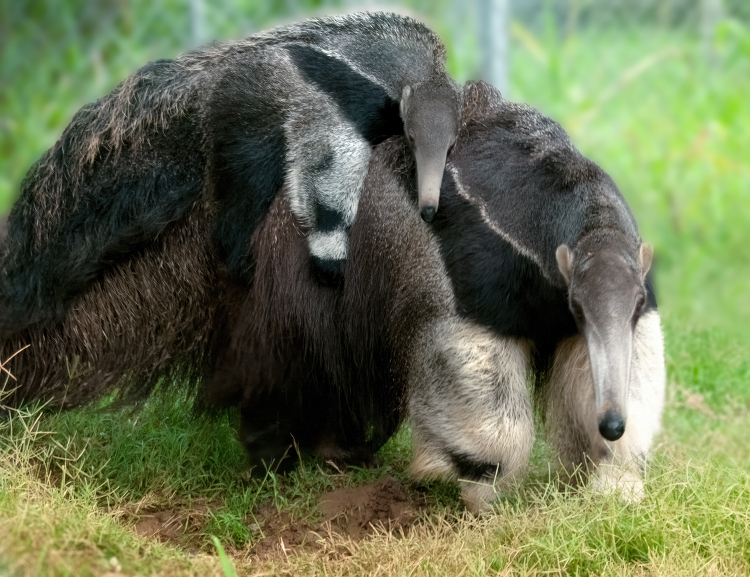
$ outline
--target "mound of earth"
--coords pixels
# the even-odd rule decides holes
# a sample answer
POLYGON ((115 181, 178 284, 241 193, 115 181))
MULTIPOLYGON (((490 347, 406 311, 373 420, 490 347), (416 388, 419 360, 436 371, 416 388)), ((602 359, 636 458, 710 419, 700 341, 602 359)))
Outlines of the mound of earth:
POLYGON ((325 518, 340 534, 358 540, 370 535, 375 527, 381 526, 389 530, 405 529, 412 525, 416 519, 418 510, 425 504, 414 505, 410 502, 404 484, 389 475, 371 484, 351 489, 341 489, 322 495, 319 507, 325 518))
POLYGON ((323 515, 323 522, 314 526, 305 523, 293 522, 285 511, 280 514, 270 506, 268 510, 260 510, 258 531, 262 531, 263 538, 254 546, 254 553, 262 558, 288 554, 295 549, 320 547, 320 543, 328 536, 338 536, 358 541, 372 534, 377 527, 388 530, 407 531, 416 520, 418 512, 426 506, 425 501, 411 502, 403 483, 388 475, 368 485, 349 489, 340 489, 322 494, 319 500, 319 508, 323 515))

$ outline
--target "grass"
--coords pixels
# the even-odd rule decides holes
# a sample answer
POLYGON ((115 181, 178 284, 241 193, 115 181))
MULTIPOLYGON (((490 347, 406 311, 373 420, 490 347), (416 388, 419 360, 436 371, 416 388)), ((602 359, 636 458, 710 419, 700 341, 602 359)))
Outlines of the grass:
POLYGON ((196 416, 182 402, 153 399, 135 414, 125 410, 83 409, 60 414, 28 409, 1 423, 0 428, 0 570, 32 575, 97 575, 119 566, 125 575, 254 574, 258 572, 331 575, 392 574, 441 575, 531 574, 616 575, 649 573, 658 575, 747 574, 750 570, 750 432, 746 417, 750 393, 745 379, 747 350, 728 344, 720 332, 671 332, 668 327, 668 360, 671 382, 664 430, 650 467, 645 501, 635 506, 586 490, 570 494, 549 481, 543 447, 536 451, 531 473, 515 494, 504 496, 493 514, 477 519, 464 512, 451 485, 438 484, 412 489, 413 494, 429 495, 437 503, 407 535, 383 532, 366 541, 331 540, 323 550, 290 555, 287 560, 260 561, 251 554, 253 544, 263 537, 255 530, 259 508, 269 505, 297 520, 318 520, 317 497, 324 491, 371 482, 385 473, 404 478, 410 455, 408 431, 402 431, 382 451, 383 464, 376 470, 354 470, 343 475, 314 459, 304 458, 302 467, 287 475, 248 476, 243 452, 232 433, 234 415, 196 416), (202 531, 174 547, 139 536, 131 529, 138 515, 151 510, 190 511, 199 501, 212 503, 202 531), (732 398, 722 400, 723 391, 732 391, 732 398), (714 390, 704 384, 721 383, 714 390))
MULTIPOLYGON (((664 423, 646 483, 646 499, 635 507, 587 490, 569 494, 550 482, 542 443, 537 446, 530 474, 515 494, 503 496, 494 513, 477 519, 463 512, 453 485, 435 483, 411 490, 436 504, 407 535, 384 531, 364 542, 327 539, 320 550, 262 562, 251 555, 252 547, 263 535, 257 517, 268 506, 297 520, 318 520, 317 497, 323 492, 370 482, 386 473, 404 479, 410 456, 408 429, 402 431, 383 449, 380 469, 339 472, 312 458, 288 476, 247 474, 245 456, 233 433, 236 415, 197 416, 179 399, 153 399, 137 412, 97 407, 60 414, 29 408, 0 423, 0 574, 51 575, 260 575, 264 574, 321 575, 746 575, 750 573, 750 321, 750 265, 747 209, 750 204, 750 130, 750 110, 745 103, 750 89, 750 32, 738 22, 724 22, 716 32, 713 63, 688 32, 647 28, 580 32, 563 39, 552 26, 540 33, 514 25, 512 99, 533 103, 562 123, 576 144, 613 176, 633 208, 645 238, 655 244, 657 283, 667 344, 668 386, 664 423), (200 510, 201 522, 170 545, 138 535, 132 528, 140 514, 169 509, 188 528, 200 510)), ((9 207, 23 172, 57 137, 78 107, 111 89, 117 81, 150 58, 178 53, 149 50, 124 38, 82 54, 77 47, 42 54, 35 63, 36 74, 12 76, 23 58, 6 50, 1 81, 13 80, 13 93, 0 94, 0 206, 9 207)))

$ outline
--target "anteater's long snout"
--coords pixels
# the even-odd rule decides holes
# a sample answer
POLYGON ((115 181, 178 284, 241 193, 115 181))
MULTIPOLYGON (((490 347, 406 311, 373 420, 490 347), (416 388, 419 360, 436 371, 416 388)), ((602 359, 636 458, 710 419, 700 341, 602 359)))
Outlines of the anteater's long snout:
POLYGON ((431 222, 437 212, 439 204, 440 190, 442 183, 444 173, 447 154, 447 146, 446 149, 430 155, 424 154, 417 154, 417 169, 418 201, 420 213, 423 220, 427 222, 431 222))
POLYGON ((603 331, 592 331, 587 337, 592 372, 598 429, 603 438, 609 441, 615 441, 621 438, 625 432, 628 412, 630 369, 632 350, 632 334, 609 334, 602 338, 603 331))

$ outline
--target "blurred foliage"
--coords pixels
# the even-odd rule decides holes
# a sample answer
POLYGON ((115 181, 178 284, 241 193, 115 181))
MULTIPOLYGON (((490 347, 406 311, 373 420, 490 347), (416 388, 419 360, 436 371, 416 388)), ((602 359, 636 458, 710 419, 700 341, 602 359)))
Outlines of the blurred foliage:
MULTIPOLYGON (((750 130, 750 107, 746 105, 750 87, 750 4, 744 0, 516 0, 511 30, 511 98, 536 105, 566 127, 578 147, 610 172, 633 208, 645 238, 657 247, 657 280, 661 307, 668 319, 698 326, 721 325, 733 335, 750 336, 750 261, 747 207, 750 202, 750 130), (717 19, 706 24, 706 5, 723 8, 717 19)), ((189 0, 65 0, 0 0, 0 210, 7 211, 29 166, 54 142, 79 107, 109 92, 122 79, 150 60, 173 57, 200 41, 189 0)), ((194 0, 204 8, 199 22, 204 40, 238 38, 281 22, 374 5, 342 0, 194 0)), ((444 0, 411 0, 407 3, 378 5, 418 15, 443 36, 449 49, 449 69, 460 81, 477 76, 478 53, 475 4, 444 0)))
POLYGON ((725 16, 746 21, 750 20, 750 4, 745 0, 512 0, 515 18, 531 24, 541 24, 546 16, 545 12, 551 12, 560 27, 568 34, 577 26, 596 28, 615 26, 619 28, 631 26, 635 27, 684 28, 698 28, 707 11, 717 10, 725 16))
POLYGON ((538 34, 518 20, 511 27, 513 50, 512 98, 534 104, 563 124, 578 147, 612 175, 633 209, 645 240, 655 244, 657 281, 660 306, 667 318, 685 327, 719 326, 745 341, 750 335, 750 218, 746 207, 750 206, 750 131, 750 111, 746 96, 750 90, 750 28, 738 19, 719 20, 708 39, 701 37, 696 27, 662 26, 655 22, 635 26, 632 20, 623 22, 619 29, 584 26, 566 37, 559 25, 560 17, 551 16, 538 34))

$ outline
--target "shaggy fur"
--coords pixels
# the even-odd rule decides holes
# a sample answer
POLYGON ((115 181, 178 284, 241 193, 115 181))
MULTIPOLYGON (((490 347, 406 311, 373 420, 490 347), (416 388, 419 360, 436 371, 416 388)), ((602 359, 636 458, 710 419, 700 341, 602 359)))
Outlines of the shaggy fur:
POLYGON ((445 49, 437 36, 417 21, 392 14, 364 13, 341 17, 322 18, 271 30, 237 42, 211 45, 186 53, 177 59, 153 61, 122 82, 112 93, 80 109, 55 145, 30 169, 10 218, 10 233, 0 249, 0 333, 8 337, 32 325, 61 323, 71 307, 95 284, 137 252, 153 250, 164 232, 204 202, 215 203, 211 234, 214 251, 233 277, 248 283, 254 266, 249 251, 251 237, 284 183, 295 214, 311 229, 308 241, 321 269, 346 257, 348 230, 354 216, 372 145, 405 130, 398 106, 405 86, 430 88, 411 107, 417 115, 432 110, 436 118, 430 122, 408 115, 403 119, 423 127, 415 153, 432 146, 431 139, 445 143, 439 168, 441 174, 449 142, 455 139, 459 109, 458 88, 444 71, 445 49))
POLYGON ((11 211, 7 236, 0 250, 0 329, 6 336, 32 324, 60 322, 77 299, 108 271, 131 258, 132 253, 153 247, 167 228, 184 217, 199 201, 203 185, 205 160, 196 116, 179 107, 169 117, 169 128, 165 126, 166 114, 150 96, 152 84, 163 74, 173 79, 172 64, 155 63, 137 73, 106 98, 79 111, 58 142, 32 167, 22 185, 20 198, 11 211), (143 134, 147 126, 154 134, 143 134))
POLYGON ((52 406, 71 407, 87 403, 117 388, 123 398, 140 398, 149 393, 157 383, 188 385, 200 383, 210 372, 216 342, 221 339, 224 324, 217 307, 222 301, 223 285, 219 282, 218 265, 211 252, 209 242, 211 221, 204 207, 198 207, 160 236, 149 249, 137 252, 94 283, 62 320, 52 324, 33 324, 0 343, 0 360, 4 361, 24 347, 29 346, 3 365, 13 376, 6 387, 15 389, 8 402, 13 405, 39 398, 46 400, 52 406))
MULTIPOLYGON (((616 207, 627 206, 604 173, 574 149, 560 128, 534 110, 505 102, 494 89, 480 83, 465 87, 462 129, 443 178, 440 213, 431 225, 419 219, 414 159, 404 138, 393 138, 377 146, 371 158, 357 219, 352 229, 349 262, 341 287, 317 284, 306 263, 306 225, 295 216, 286 194, 276 196, 248 251, 256 264, 255 280, 249 287, 222 273, 210 241, 216 206, 199 204, 163 232, 149 249, 134 253, 89 289, 60 325, 31 327, 25 339, 38 344, 33 354, 20 354, 10 365, 21 386, 13 402, 42 396, 65 406, 87 401, 119 384, 132 392, 146 392, 160 377, 204 379, 201 394, 209 402, 239 406, 242 418, 240 436, 256 463, 278 462, 293 441, 326 457, 366 463, 406 417, 411 423, 416 451, 411 470, 416 478, 440 477, 459 480, 466 503, 478 511, 526 468, 533 440, 532 402, 535 383, 541 410, 564 467, 588 464, 597 484, 638 493, 642 462, 659 427, 664 388, 663 347, 653 292, 633 322, 633 343, 629 395, 631 412, 626 432, 618 441, 606 442, 597 433, 589 346, 571 306, 569 282, 556 260, 556 248, 565 241, 577 251, 587 237, 625 237, 626 262, 638 267, 634 282, 643 283, 636 223, 616 207), (540 218, 535 206, 514 206, 525 199, 565 210, 556 218, 540 218), (63 363, 76 355, 84 372, 68 387, 63 363), (536 235, 518 235, 511 226, 527 217, 536 223, 536 235), (612 208, 618 216, 605 226, 596 218, 612 208)), ((15 338, 2 344, 6 357, 25 340, 15 338)), ((616 290, 610 300, 622 301, 616 290)))
MULTIPOLYGON (((466 87, 464 117, 468 121, 449 161, 441 192, 443 207, 433 226, 423 225, 404 203, 415 194, 414 171, 403 144, 392 140, 378 147, 373 156, 358 219, 353 229, 351 262, 343 287, 338 292, 310 284, 301 259, 303 231, 295 233, 288 211, 275 204, 254 248, 258 257, 258 278, 270 284, 253 288, 231 344, 234 357, 213 387, 226 386, 243 408, 243 440, 255 453, 273 448, 263 458, 279 458, 290 437, 305 439, 308 447, 337 447, 340 455, 354 454, 358 460, 380 444, 404 414, 411 422, 415 444, 414 475, 421 478, 444 477, 460 480, 466 502, 480 510, 498 489, 524 471, 533 441, 531 381, 540 387, 543 411, 552 432, 556 423, 574 423, 560 436, 560 461, 591 466, 597 481, 633 492, 640 476, 627 459, 644 457, 659 426, 664 379, 661 335, 652 290, 646 285, 649 298, 633 318, 634 340, 630 397, 633 411, 625 437, 608 443, 598 435, 570 449, 563 439, 597 431, 597 416, 589 404, 574 401, 594 398, 592 380, 586 373, 559 369, 567 364, 586 363, 588 352, 569 301, 569 286, 556 261, 555 248, 566 241, 578 250, 592 239, 618 240, 625 261, 639 273, 633 282, 641 282, 638 231, 625 203, 607 175, 577 152, 559 127, 532 109, 503 101, 491 88, 480 84, 466 87), (516 234, 524 217, 535 224, 536 233, 516 234), (542 216, 561 206, 567 209, 553 218, 542 216), (650 398, 648 410, 638 400, 650 398), (254 368, 273 364, 265 373, 254 368)), ((618 304, 623 297, 614 289, 608 298, 618 304)))

